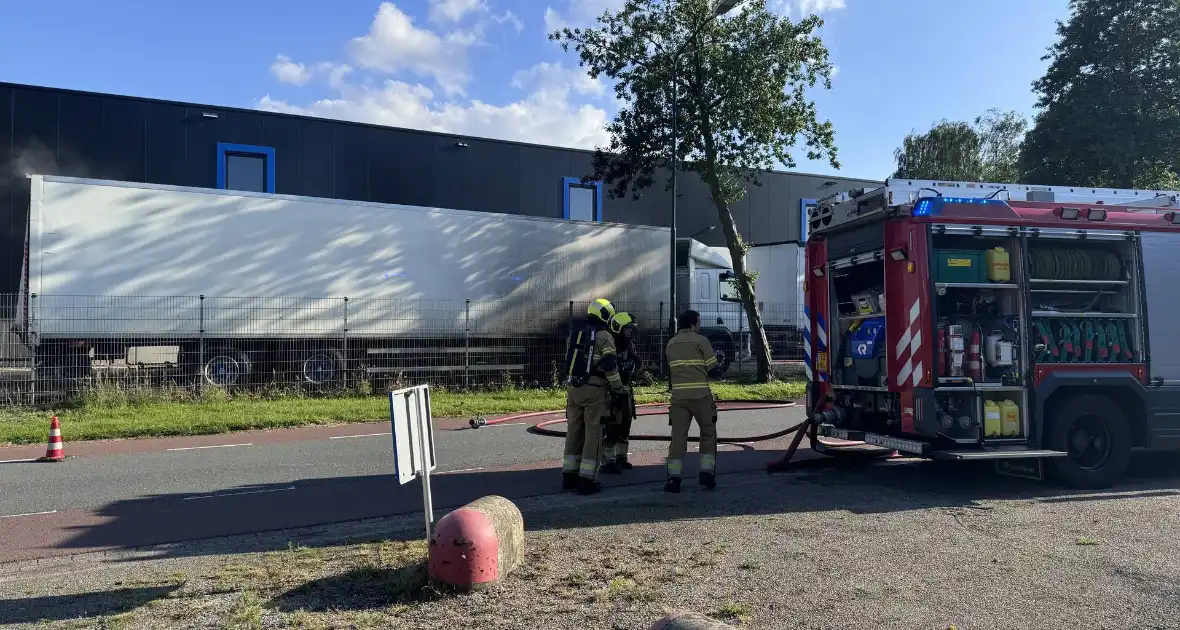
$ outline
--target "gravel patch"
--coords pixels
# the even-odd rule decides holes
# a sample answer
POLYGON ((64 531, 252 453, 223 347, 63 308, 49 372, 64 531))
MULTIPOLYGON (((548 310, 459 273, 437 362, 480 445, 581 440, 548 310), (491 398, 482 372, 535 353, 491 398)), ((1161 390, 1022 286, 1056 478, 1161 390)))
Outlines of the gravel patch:
POLYGON ((462 596, 443 596, 423 586, 423 542, 411 540, 420 530, 413 519, 372 523, 369 531, 353 526, 349 537, 372 535, 375 526, 395 541, 307 547, 307 541, 330 534, 308 531, 287 534, 290 547, 263 553, 223 553, 216 542, 171 546, 156 555, 142 552, 0 568, 0 622, 32 627, 44 619, 56 627, 100 628, 362 628, 645 629, 668 609, 691 609, 746 628, 1177 628, 1180 621, 1180 491, 1175 490, 1180 463, 1147 467, 1126 485, 1106 492, 1079 494, 1032 482, 997 477, 986 467, 901 461, 773 476, 758 474, 725 475, 717 492, 702 491, 689 481, 682 495, 667 495, 652 487, 619 488, 589 499, 567 495, 520 500, 528 531, 526 564, 497 588, 462 596))

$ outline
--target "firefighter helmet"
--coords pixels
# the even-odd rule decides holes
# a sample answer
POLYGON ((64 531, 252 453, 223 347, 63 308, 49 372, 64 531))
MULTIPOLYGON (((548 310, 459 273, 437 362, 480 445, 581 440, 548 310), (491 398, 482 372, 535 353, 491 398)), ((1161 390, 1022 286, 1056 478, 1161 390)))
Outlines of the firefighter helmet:
POLYGON ((612 333, 619 334, 626 328, 635 326, 635 321, 631 315, 625 312, 618 312, 609 320, 609 327, 612 333))
POLYGON ((593 319, 598 319, 602 324, 607 324, 614 315, 615 310, 612 304, 607 300, 603 298, 599 298, 590 302, 587 311, 588 315, 593 319))

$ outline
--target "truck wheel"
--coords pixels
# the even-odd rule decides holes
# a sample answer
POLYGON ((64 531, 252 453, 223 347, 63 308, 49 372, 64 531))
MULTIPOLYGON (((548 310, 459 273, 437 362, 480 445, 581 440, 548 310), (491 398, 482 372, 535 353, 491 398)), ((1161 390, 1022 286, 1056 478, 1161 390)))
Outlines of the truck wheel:
POLYGON ((315 386, 324 386, 332 384, 340 380, 344 373, 345 363, 343 354, 337 350, 327 349, 315 349, 306 353, 300 365, 300 376, 305 383, 315 386))
POLYGON ((1128 419, 1111 399, 1099 395, 1085 394, 1070 398, 1054 415, 1049 434, 1051 448, 1067 452, 1067 457, 1050 458, 1050 468, 1058 480, 1071 487, 1088 489, 1108 487, 1118 481, 1126 471, 1130 460, 1132 437, 1128 419))
POLYGON ((206 351, 204 364, 201 368, 201 377, 207 383, 221 387, 228 388, 245 386, 249 382, 249 378, 252 372, 252 363, 246 353, 233 347, 221 347, 206 351))

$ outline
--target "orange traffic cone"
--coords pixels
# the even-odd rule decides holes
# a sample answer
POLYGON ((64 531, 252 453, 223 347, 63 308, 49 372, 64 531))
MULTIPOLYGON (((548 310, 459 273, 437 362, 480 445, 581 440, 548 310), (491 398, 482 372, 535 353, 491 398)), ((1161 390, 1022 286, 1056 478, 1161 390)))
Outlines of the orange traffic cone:
POLYGON ((46 455, 38 460, 42 462, 59 462, 65 459, 63 444, 60 429, 60 424, 57 416, 53 416, 49 433, 47 451, 46 455))

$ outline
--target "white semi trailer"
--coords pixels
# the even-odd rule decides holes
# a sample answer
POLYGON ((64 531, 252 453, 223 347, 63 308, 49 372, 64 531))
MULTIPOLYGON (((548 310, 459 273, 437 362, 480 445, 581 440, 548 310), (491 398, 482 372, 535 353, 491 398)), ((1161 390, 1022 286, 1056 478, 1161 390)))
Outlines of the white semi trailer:
MULTIPOLYGON (((145 363, 144 357, 173 355, 178 366, 217 384, 233 385, 270 372, 269 364, 282 361, 305 381, 320 384, 337 380, 357 365, 376 374, 415 371, 552 371, 553 356, 535 357, 520 339, 546 336, 564 342, 568 316, 562 305, 573 302, 576 316, 586 301, 604 295, 620 306, 654 309, 669 295, 668 228, 570 221, 525 216, 245 192, 33 175, 25 260, 17 311, 17 330, 42 369, 87 367, 102 362, 145 363)), ((655 331, 664 323, 652 316, 643 324, 655 331)))

